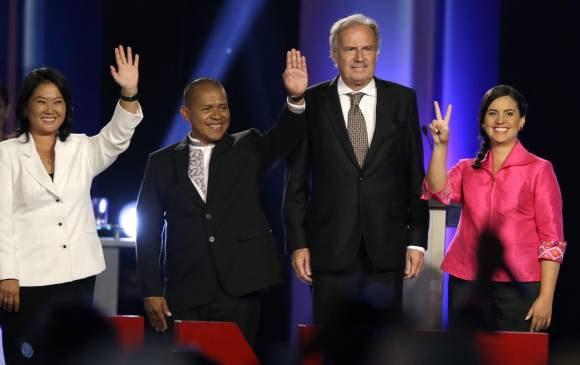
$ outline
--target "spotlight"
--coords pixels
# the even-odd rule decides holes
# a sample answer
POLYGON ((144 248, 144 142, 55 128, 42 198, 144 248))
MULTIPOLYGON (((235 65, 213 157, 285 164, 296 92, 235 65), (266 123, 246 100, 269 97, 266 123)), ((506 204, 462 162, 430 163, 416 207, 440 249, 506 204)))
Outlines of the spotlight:
POLYGON ((95 219, 97 230, 110 229, 108 225, 108 200, 105 198, 96 197, 98 198, 92 198, 92 203, 95 219))
POLYGON ((121 210, 119 217, 119 224, 122 230, 128 237, 135 238, 137 230, 137 225, 136 202, 130 202, 124 206, 121 210))

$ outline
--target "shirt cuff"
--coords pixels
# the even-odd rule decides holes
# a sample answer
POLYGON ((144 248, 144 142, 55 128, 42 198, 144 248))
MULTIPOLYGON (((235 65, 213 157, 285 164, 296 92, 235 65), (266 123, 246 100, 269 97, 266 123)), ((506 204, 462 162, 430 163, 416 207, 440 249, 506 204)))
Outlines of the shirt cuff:
POLYGON ((136 119, 138 118, 140 121, 143 117, 143 114, 140 103, 138 101, 138 109, 136 113, 133 113, 126 110, 120 105, 120 101, 118 101, 116 106, 115 111, 119 110, 119 112, 123 113, 132 117, 136 119))
POLYGON ((426 177, 423 181, 422 186, 422 194, 420 199, 424 200, 428 200, 432 198, 437 200, 445 205, 450 205, 453 196, 452 187, 448 176, 444 185, 439 192, 435 192, 431 190, 427 182, 426 177))
POLYGON ((539 246, 539 260, 545 260, 554 261, 562 264, 564 254, 567 246, 567 241, 551 241, 549 242, 541 242, 539 246))
POLYGON ((422 252, 424 255, 426 251, 426 249, 424 247, 412 245, 407 246, 407 249, 416 250, 422 252))
POLYGON ((293 113, 297 114, 301 114, 305 111, 306 103, 302 104, 303 105, 292 104, 287 97, 287 106, 289 110, 293 113))

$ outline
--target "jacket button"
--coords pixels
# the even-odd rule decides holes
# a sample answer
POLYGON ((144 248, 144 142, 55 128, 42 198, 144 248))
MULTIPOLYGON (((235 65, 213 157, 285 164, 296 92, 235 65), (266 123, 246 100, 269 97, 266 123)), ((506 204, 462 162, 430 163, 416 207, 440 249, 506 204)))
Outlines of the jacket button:
POLYGON ((60 200, 59 198, 56 198, 56 201, 57 203, 61 201, 60 200))
POLYGON ((215 241, 215 237, 214 236, 210 236, 209 238, 209 242, 212 243, 216 242, 215 241))
POLYGON ((60 223, 59 221, 58 226, 62 226, 63 225, 61 221, 60 223))
POLYGON ((67 247, 67 245, 65 244, 61 246, 63 247, 61 248, 66 249, 67 247))
POLYGON ((205 215, 206 220, 211 220, 212 219, 212 215, 208 213, 208 214, 205 215))

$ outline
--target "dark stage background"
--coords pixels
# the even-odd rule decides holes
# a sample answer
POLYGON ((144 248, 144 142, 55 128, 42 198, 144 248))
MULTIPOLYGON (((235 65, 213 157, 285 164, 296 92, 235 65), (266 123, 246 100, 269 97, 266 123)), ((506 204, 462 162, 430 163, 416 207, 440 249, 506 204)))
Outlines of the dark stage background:
MULTIPOLYGON (((182 91, 188 81, 205 75, 192 72, 204 49, 205 44, 224 2, 173 1, 173 6, 160 6, 158 2, 127 1, 121 2, 110 0, 103 3, 102 42, 102 64, 111 63, 111 51, 116 44, 131 44, 141 55, 140 99, 145 116, 133 139, 131 148, 118 159, 114 167, 101 175, 94 193, 110 197, 112 215, 119 211, 129 198, 136 199, 148 154, 162 146, 166 134, 174 118, 175 111, 182 101, 182 91), (133 19, 129 22, 127 14, 133 19)), ((221 79, 228 93, 232 119, 230 133, 254 127, 265 132, 272 124, 286 99, 281 77, 284 70, 286 50, 297 46, 298 24, 298 4, 294 2, 273 2, 266 2, 259 11, 229 68, 221 79)), ((279 314, 289 312, 289 292, 287 284, 264 292, 265 303, 258 346, 270 348, 273 344, 286 342, 289 329, 288 316, 279 314)), ((283 180, 283 164, 278 164, 268 174, 264 184, 264 203, 269 219, 278 241, 282 243, 281 199, 283 180)), ((120 313, 143 313, 142 303, 135 286, 127 285, 120 303, 120 313)), ((109 80, 111 76, 103 72, 101 81, 103 85, 102 119, 106 120, 118 94, 118 88, 109 80)), ((136 282, 134 259, 131 252, 124 255, 126 269, 124 275, 127 283, 136 282)), ((216 52, 217 57, 228 57, 225 52, 216 52)), ((286 260, 281 245, 279 254, 286 260)))
MULTIPOLYGON (((206 43, 227 1, 197 1, 175 0, 159 2, 105 0, 101 1, 46 0, 35 2, 43 8, 31 14, 30 1, 0 0, 0 80, 14 90, 18 81, 33 67, 48 65, 63 71, 72 85, 75 111, 75 132, 94 134, 109 119, 119 92, 109 74, 108 65, 113 63, 113 47, 119 44, 130 45, 141 55, 140 99, 145 116, 134 137, 130 148, 115 164, 95 180, 92 196, 106 196, 110 202, 110 221, 116 223, 119 211, 124 204, 136 199, 147 155, 162 146, 180 104, 183 87, 193 78, 203 76, 192 71, 207 50, 206 43)), ((502 0, 493 23, 484 17, 473 21, 499 25, 498 56, 484 57, 480 63, 499 68, 497 83, 511 84, 520 90, 529 102, 529 115, 521 139, 530 151, 553 162, 564 197, 565 232, 569 245, 559 279, 551 333, 556 343, 577 337, 580 320, 577 311, 580 299, 576 286, 580 273, 580 251, 578 244, 577 180, 574 176, 580 140, 575 109, 580 99, 580 49, 580 1, 540 1, 502 0)), ((301 1, 260 1, 257 12, 233 54, 227 54, 226 48, 215 51, 216 63, 221 56, 233 58, 221 77, 229 96, 233 132, 253 127, 265 131, 272 123, 285 100, 281 80, 286 49, 303 46, 298 40, 310 39, 310 35, 300 33, 305 27, 300 20, 317 18, 301 16, 301 1)), ((287 283, 266 293, 265 311, 258 343, 260 348, 284 348, 290 336, 291 285, 287 283)), ((284 167, 280 164, 269 173, 264 184, 264 203, 283 255, 280 206, 284 167)), ((133 253, 125 253, 122 262, 122 277, 127 286, 122 288, 119 309, 122 314, 143 314, 136 285, 137 281, 133 253)), ((446 9, 460 3, 452 0, 414 0, 416 14, 430 7, 443 23, 446 9)), ((335 19, 360 10, 354 2, 338 1, 348 12, 337 14, 335 19)), ((461 2, 466 7, 487 6, 485 1, 461 2)), ((436 39, 433 47, 443 47, 441 35, 427 34, 436 39)), ((336 5, 331 1, 311 1, 330 8, 336 5)), ((428 111, 431 99, 418 101, 428 111)), ((474 42, 466 46, 476 50, 480 43, 474 42)), ((225 27, 224 33, 241 31, 225 27)), ((319 47, 328 50, 328 43, 321 43, 319 47)), ((485 90, 475 90, 480 99, 485 90)), ((422 115, 424 124, 431 115, 422 115)), ((433 88, 432 96, 437 98, 438 92, 433 88)), ((422 59, 414 59, 414 64, 421 64, 422 59)), ((444 77, 434 73, 435 80, 444 77)))
POLYGON ((500 68, 500 81, 515 86, 527 99, 529 106, 527 121, 521 139, 530 151, 552 162, 558 177, 564 201, 564 222, 565 236, 569 244, 561 270, 556 292, 552 333, 552 344, 564 339, 577 339, 580 326, 578 279, 580 275, 580 258, 578 213, 578 170, 576 163, 580 141, 576 108, 580 95, 580 48, 577 43, 580 38, 580 1, 504 1, 502 6, 501 55, 499 62, 500 68))

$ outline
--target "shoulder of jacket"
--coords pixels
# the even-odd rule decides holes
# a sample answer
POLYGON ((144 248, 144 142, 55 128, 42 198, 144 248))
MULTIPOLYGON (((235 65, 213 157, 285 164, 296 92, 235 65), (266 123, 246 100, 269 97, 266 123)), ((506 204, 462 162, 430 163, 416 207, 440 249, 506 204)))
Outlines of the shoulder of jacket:
POLYGON ((257 129, 253 128, 251 128, 246 130, 238 132, 235 133, 230 135, 233 140, 233 145, 238 145, 242 143, 248 142, 254 138, 260 135, 260 133, 257 129))
POLYGON ((176 147, 182 143, 182 141, 174 143, 168 146, 163 147, 152 152, 149 155, 150 158, 161 158, 166 155, 171 153, 171 152, 175 150, 176 147))
POLYGON ((413 88, 400 84, 390 81, 377 78, 375 78, 375 82, 377 87, 383 87, 398 92, 405 94, 411 94, 415 96, 416 92, 413 88))

